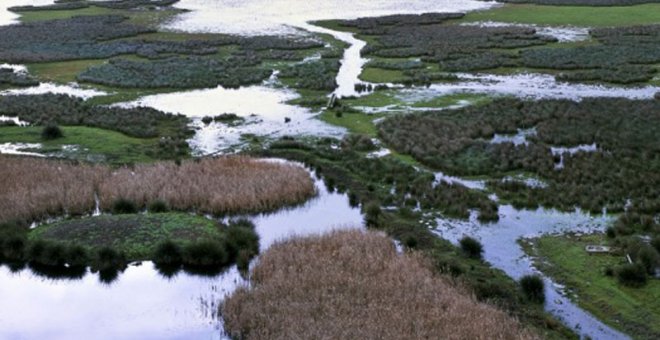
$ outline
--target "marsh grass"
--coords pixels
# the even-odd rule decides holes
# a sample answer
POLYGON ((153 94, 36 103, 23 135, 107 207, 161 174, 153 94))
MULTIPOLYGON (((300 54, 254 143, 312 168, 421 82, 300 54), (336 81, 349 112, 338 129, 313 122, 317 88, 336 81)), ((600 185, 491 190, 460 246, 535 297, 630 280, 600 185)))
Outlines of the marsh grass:
POLYGON ((504 312, 484 303, 480 303, 464 289, 442 277, 434 276, 427 261, 415 253, 398 255, 390 239, 379 234, 356 231, 343 231, 315 237, 292 239, 275 245, 262 255, 252 274, 252 287, 240 288, 223 302, 222 311, 227 331, 236 339, 289 339, 293 338, 326 339, 429 339, 440 337, 446 339, 531 339, 537 337, 504 312))
POLYGON ((161 201, 172 210, 215 214, 244 213, 270 211, 285 206, 303 202, 315 193, 313 181, 305 169, 294 165, 269 162, 243 157, 228 157, 182 162, 179 166, 173 162, 164 162, 112 169, 108 166, 77 164, 67 162, 0 155, 0 189, 0 222, 16 220, 28 223, 43 220, 49 217, 66 215, 75 216, 91 213, 95 207, 95 195, 97 193, 102 211, 113 211, 114 206, 120 199, 128 201, 141 209, 156 201, 161 201))

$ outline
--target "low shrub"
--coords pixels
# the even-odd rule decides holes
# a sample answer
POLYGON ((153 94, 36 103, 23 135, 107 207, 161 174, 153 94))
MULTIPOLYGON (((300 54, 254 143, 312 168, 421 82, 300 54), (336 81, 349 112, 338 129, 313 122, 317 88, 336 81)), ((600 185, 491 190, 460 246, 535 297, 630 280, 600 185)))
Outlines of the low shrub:
POLYGON ((103 247, 98 250, 96 254, 93 264, 93 268, 103 271, 112 270, 116 270, 124 267, 126 263, 125 256, 121 253, 112 248, 108 247, 103 247))
POLYGON ((87 266, 90 262, 90 257, 88 252, 86 248, 82 246, 76 245, 72 245, 67 249, 66 260, 67 264, 71 267, 83 267, 87 266))
POLYGON ((133 214, 138 212, 138 210, 135 204, 131 201, 123 198, 118 198, 120 199, 115 200, 112 206, 112 213, 115 214, 133 214))
POLYGON ((543 303, 545 301, 544 282, 540 276, 536 275, 525 275, 520 280, 520 286, 524 294, 528 300, 539 303, 543 303))
POLYGON ((640 287, 645 285, 647 281, 647 273, 646 269, 643 265, 639 263, 633 264, 627 264, 619 266, 616 270, 616 275, 619 282, 620 283, 626 286, 633 287, 640 287))
POLYGON ((654 275, 656 269, 660 264, 660 256, 657 251, 653 247, 649 246, 643 246, 637 254, 637 261, 645 268, 646 272, 650 275, 654 275))
POLYGON ((214 267, 227 265, 229 261, 229 255, 223 243, 215 241, 201 241, 189 244, 184 248, 183 257, 184 265, 195 267, 214 267))
POLYGON ((58 139, 64 137, 64 135, 61 129, 57 125, 53 124, 47 124, 42 130, 41 134, 41 138, 44 140, 53 140, 58 139))
POLYGON ((381 208, 379 203, 375 202, 371 202, 366 205, 365 210, 365 223, 367 227, 378 227, 380 217, 382 214, 381 208))
POLYGON ((164 213, 170 211, 168 204, 165 201, 161 200, 156 200, 149 204, 148 208, 149 212, 154 213, 164 213))
POLYGON ((244 252, 251 257, 259 253, 259 235, 252 229, 244 227, 232 226, 227 229, 226 236, 227 234, 226 243, 226 248, 230 259, 237 259, 240 253, 244 252))
POLYGON ((471 258, 480 259, 482 256, 483 251, 483 247, 481 243, 477 240, 468 236, 464 236, 459 242, 461 248, 466 255, 471 258))
POLYGON ((163 242, 157 246, 153 256, 153 260, 155 264, 162 265, 180 265, 183 260, 183 253, 181 247, 173 241, 169 240, 163 242))

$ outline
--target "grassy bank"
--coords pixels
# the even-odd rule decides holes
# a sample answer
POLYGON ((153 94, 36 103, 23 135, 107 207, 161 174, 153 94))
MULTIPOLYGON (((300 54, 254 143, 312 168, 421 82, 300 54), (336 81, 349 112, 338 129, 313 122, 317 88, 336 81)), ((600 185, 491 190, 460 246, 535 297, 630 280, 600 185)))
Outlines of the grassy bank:
POLYGON ((581 6, 548 6, 525 4, 509 4, 489 10, 468 13, 460 22, 490 21, 558 26, 564 25, 598 27, 654 24, 660 22, 660 4, 647 4, 631 6, 615 6, 603 7, 581 6))
POLYGON ((111 211, 119 200, 126 200, 139 209, 158 201, 164 201, 172 210, 219 214, 271 211, 284 206, 302 203, 316 192, 313 182, 305 169, 293 165, 268 162, 242 157, 230 157, 184 162, 180 164, 173 162, 165 162, 115 169, 105 166, 78 165, 70 163, 40 159, 0 156, 0 185, 4 190, 0 195, 0 223, 14 220, 28 223, 37 220, 66 214, 75 216, 92 212, 95 205, 94 196, 99 196, 101 210, 111 211))
POLYGON ((185 243, 211 239, 220 237, 221 233, 220 225, 213 221, 200 216, 178 213, 164 213, 160 214, 130 215, 99 216, 80 219, 68 220, 38 227, 29 233, 29 240, 40 240, 56 241, 81 245, 91 249, 110 247, 124 253, 129 260, 145 260, 150 259, 158 244, 168 240, 175 240, 185 243))
POLYGON ((605 275, 606 269, 615 267, 626 262, 624 255, 589 255, 585 250, 585 246, 589 245, 606 243, 605 235, 598 234, 586 236, 547 236, 533 240, 533 245, 527 248, 528 253, 536 258, 535 264, 545 273, 549 275, 559 282, 566 285, 567 290, 574 294, 576 302, 582 307, 609 325, 625 332, 638 339, 657 339, 660 335, 660 306, 657 302, 660 298, 660 281, 651 279, 644 287, 638 288, 627 287, 620 284, 615 277, 605 275))
POLYGON ((157 159, 148 155, 148 151, 156 148, 159 140, 155 138, 136 138, 127 136, 121 133, 97 128, 85 127, 66 127, 61 127, 64 137, 52 140, 43 140, 41 136, 42 127, 0 127, 0 143, 40 143, 44 148, 30 151, 59 155, 68 158, 83 160, 91 160, 122 164, 141 162, 152 162, 157 159), (74 145, 78 148, 72 151, 63 152, 62 147, 66 145, 74 145))
POLYGON ((225 301, 222 312, 227 328, 232 335, 244 339, 280 339, 296 337, 311 338, 395 339, 434 338, 441 334, 449 339, 533 339, 537 337, 504 312, 486 304, 477 302, 462 287, 451 282, 449 278, 434 276, 426 260, 415 254, 397 255, 391 240, 381 234, 353 231, 333 233, 325 236, 291 240, 275 245, 263 255, 253 271, 253 288, 241 288, 225 301))

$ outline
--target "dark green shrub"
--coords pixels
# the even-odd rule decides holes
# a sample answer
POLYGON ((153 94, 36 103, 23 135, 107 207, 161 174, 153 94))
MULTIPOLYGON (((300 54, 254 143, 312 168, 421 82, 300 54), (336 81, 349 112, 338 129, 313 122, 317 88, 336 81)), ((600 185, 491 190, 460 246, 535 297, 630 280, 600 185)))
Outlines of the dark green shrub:
POLYGON ((153 260, 156 264, 163 265, 174 265, 181 264, 183 260, 183 253, 180 246, 174 242, 170 240, 161 243, 157 246, 153 256, 153 260))
POLYGON ((112 248, 108 247, 105 247, 98 250, 96 254, 96 258, 94 260, 94 267, 101 271, 108 270, 115 270, 124 267, 126 263, 125 256, 121 253, 112 248))
POLYGON ((655 270, 660 264, 660 256, 656 250, 652 247, 648 246, 643 246, 639 251, 637 255, 637 262, 641 264, 645 269, 648 274, 653 275, 655 274, 655 270))
POLYGON ((115 214, 133 214, 138 212, 138 210, 135 204, 131 201, 123 198, 118 198, 113 204, 112 209, 112 213, 115 214))
POLYGON ((249 251, 247 251, 243 249, 239 251, 238 255, 236 257, 236 264, 238 269, 242 271, 246 271, 249 269, 249 265, 251 261, 251 259, 255 256, 249 251))
POLYGON ((184 264, 189 266, 198 267, 225 266, 229 261, 229 255, 224 244, 216 241, 201 241, 189 244, 185 247, 183 257, 184 264))
POLYGON ((468 236, 464 236, 459 242, 461 248, 464 253, 469 257, 478 259, 482 257, 483 247, 481 243, 477 240, 468 236))
POLYGON ((642 264, 636 263, 634 264, 627 264, 620 266, 616 269, 616 275, 619 282, 620 283, 626 286, 633 287, 640 287, 646 284, 647 280, 647 272, 645 267, 642 264))
POLYGON ((27 243, 25 238, 17 235, 13 235, 6 238, 2 245, 2 254, 4 258, 11 260, 21 260, 25 257, 26 243, 27 243))
POLYGON ((259 237, 253 229, 233 226, 228 228, 226 235, 227 235, 226 242, 226 248, 230 259, 235 259, 241 251, 243 251, 252 256, 258 254, 259 250, 259 237))
POLYGON ((606 236, 609 238, 615 238, 616 236, 616 230, 612 226, 608 226, 606 230, 606 236))
POLYGON ((652 239, 650 244, 655 248, 658 253, 660 253, 660 235, 656 236, 652 239))
POLYGON ((66 263, 71 267, 83 267, 87 266, 90 262, 90 257, 86 248, 82 246, 77 245, 73 245, 68 247, 66 257, 66 263))
POLYGON ((418 245, 418 240, 415 236, 411 235, 409 235, 404 238, 403 243, 404 246, 410 249, 415 249, 418 245))
POLYGON ((30 244, 26 254, 28 259, 32 261, 34 261, 38 263, 41 263, 41 259, 44 258, 46 248, 47 248, 48 244, 46 241, 42 240, 36 240, 30 244))
POLYGON ((148 208, 149 212, 154 213, 161 213, 168 212, 170 209, 167 203, 162 200, 157 200, 149 204, 148 208))
POLYGON ((233 220, 229 223, 230 227, 241 227, 250 229, 254 230, 255 226, 253 222, 248 219, 244 218, 238 218, 240 219, 233 220))
POLYGON ((41 138, 44 140, 52 140, 64 137, 64 135, 61 129, 57 125, 53 124, 47 124, 42 130, 41 134, 41 138))
POLYGON ((538 303, 542 303, 545 301, 544 282, 540 276, 536 275, 525 275, 520 280, 520 286, 524 295, 526 296, 528 300, 538 303))
POLYGON ((614 275, 614 269, 612 267, 608 266, 604 269, 604 274, 609 277, 613 277, 614 275))
POLYGON ((207 116, 206 116, 202 118, 202 122, 206 125, 209 125, 212 121, 213 123, 213 117, 207 116))
POLYGON ((379 227, 379 220, 382 214, 381 208, 379 203, 375 202, 371 202, 366 205, 365 210, 365 223, 367 227, 379 227))

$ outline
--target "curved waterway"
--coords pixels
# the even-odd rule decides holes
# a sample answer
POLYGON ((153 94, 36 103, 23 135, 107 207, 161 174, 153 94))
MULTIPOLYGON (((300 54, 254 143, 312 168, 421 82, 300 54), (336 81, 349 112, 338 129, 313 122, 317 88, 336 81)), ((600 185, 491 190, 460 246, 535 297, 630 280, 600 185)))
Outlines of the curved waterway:
POLYGON ((580 233, 603 232, 606 226, 612 221, 610 217, 604 216, 592 216, 581 212, 567 213, 540 208, 536 210, 516 210, 512 206, 504 205, 499 208, 500 221, 492 224, 482 224, 478 222, 474 214, 469 221, 464 221, 449 219, 438 219, 435 233, 440 236, 457 244, 462 237, 467 235, 476 238, 484 245, 484 259, 496 268, 503 270, 509 276, 517 280, 528 274, 540 274, 544 277, 546 299, 545 308, 579 334, 595 339, 628 339, 628 336, 609 327, 576 305, 564 294, 563 287, 537 271, 530 257, 526 255, 518 241, 528 238, 538 237, 544 234, 559 234, 571 232, 580 233))
MULTIPOLYGON (((246 282, 235 266, 215 277, 196 276, 182 272, 171 278, 164 278, 149 261, 139 265, 130 265, 114 282, 107 284, 100 282, 97 275, 88 272, 80 279, 63 280, 49 279, 26 269, 13 272, 6 266, 0 267, 0 339, 8 339, 217 339, 224 338, 222 324, 218 316, 219 303, 240 285, 246 282)), ((262 251, 268 248, 275 242, 296 235, 310 235, 343 228, 360 228, 363 218, 358 208, 349 207, 347 195, 329 192, 321 180, 316 180, 318 196, 301 206, 284 210, 271 214, 264 214, 248 217, 255 223, 262 251)))

